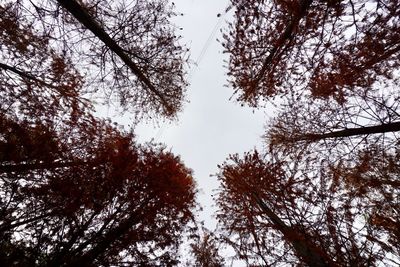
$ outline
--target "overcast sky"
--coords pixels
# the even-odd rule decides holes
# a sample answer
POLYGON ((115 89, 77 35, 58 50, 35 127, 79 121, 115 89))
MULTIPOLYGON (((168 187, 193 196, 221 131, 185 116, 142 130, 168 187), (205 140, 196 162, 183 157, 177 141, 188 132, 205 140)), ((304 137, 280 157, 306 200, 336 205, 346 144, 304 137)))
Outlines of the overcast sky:
MULTIPOLYGON (((186 166, 192 169, 200 191, 198 199, 204 210, 199 215, 199 219, 205 222, 205 226, 210 230, 214 230, 216 221, 212 216, 215 210, 212 198, 213 192, 218 186, 217 177, 209 177, 218 171, 217 164, 221 164, 230 154, 248 151, 256 147, 260 149, 262 145, 261 138, 265 121, 265 110, 255 110, 241 106, 233 100, 229 100, 233 92, 231 88, 226 87, 227 79, 224 59, 228 56, 222 53, 223 48, 216 39, 221 37, 220 29, 226 27, 226 20, 230 20, 231 14, 224 14, 228 4, 228 0, 175 0, 176 12, 184 14, 175 20, 176 26, 184 28, 177 33, 183 36, 182 42, 189 47, 192 62, 201 59, 198 65, 192 64, 188 77, 189 84, 187 95, 187 103, 177 122, 169 123, 160 123, 158 127, 151 122, 139 124, 135 130, 139 142, 155 141, 165 144, 175 155, 180 155, 186 166), (223 15, 218 17, 218 13, 223 15)), ((121 120, 118 116, 112 119, 128 126, 129 120, 121 120)))
POLYGON ((207 228, 213 230, 215 226, 215 221, 212 217, 214 210, 212 198, 213 190, 218 187, 217 179, 209 176, 217 172, 217 164, 221 164, 231 153, 242 153, 257 147, 261 147, 261 137, 265 120, 264 112, 241 107, 238 103, 228 100, 232 95, 233 89, 226 87, 227 79, 224 59, 228 56, 222 53, 223 49, 220 43, 216 39, 220 37, 220 29, 226 26, 226 20, 230 20, 230 14, 223 15, 228 4, 228 0, 175 0, 176 10, 184 15, 176 20, 176 24, 184 29, 179 32, 183 37, 183 41, 189 47, 192 61, 196 61, 201 57, 198 66, 192 65, 189 71, 189 85, 187 95, 189 102, 179 117, 178 122, 161 124, 159 128, 151 124, 143 124, 138 127, 136 132, 140 141, 149 141, 152 137, 158 142, 164 143, 176 154, 180 155, 186 166, 192 169, 200 191, 199 200, 204 210, 199 216, 204 221, 207 228), (217 17, 220 12, 223 16, 217 17))

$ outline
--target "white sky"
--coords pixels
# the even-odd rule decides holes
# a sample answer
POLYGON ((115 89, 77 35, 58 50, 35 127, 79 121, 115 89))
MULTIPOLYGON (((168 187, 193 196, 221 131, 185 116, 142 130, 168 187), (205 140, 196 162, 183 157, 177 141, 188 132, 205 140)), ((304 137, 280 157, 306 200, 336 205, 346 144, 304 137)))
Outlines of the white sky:
MULTIPOLYGON (((229 100, 233 93, 232 89, 227 87, 227 78, 224 60, 228 56, 222 53, 223 47, 216 39, 221 39, 220 29, 226 27, 231 14, 224 14, 229 0, 175 0, 176 12, 185 14, 175 19, 175 24, 183 29, 176 33, 183 36, 182 42, 190 49, 190 56, 192 63, 200 58, 199 65, 191 64, 188 77, 187 99, 189 102, 178 116, 178 121, 162 123, 145 122, 136 126, 135 133, 140 143, 152 141, 165 144, 175 155, 179 155, 187 167, 191 168, 199 189, 198 200, 203 209, 198 218, 210 230, 215 230, 216 221, 213 215, 216 208, 212 199, 213 191, 218 188, 218 182, 216 177, 210 177, 218 172, 217 165, 222 163, 230 154, 246 152, 255 148, 261 149, 262 145, 261 137, 263 133, 266 117, 263 110, 255 110, 241 106, 233 100, 229 100), (222 17, 216 17, 220 13, 222 17)), ((129 116, 112 115, 107 111, 103 110, 105 116, 123 125, 129 126, 131 122, 129 116)), ((99 115, 103 112, 99 110, 99 115)))
POLYGON ((260 148, 265 120, 264 112, 241 107, 238 103, 229 100, 233 92, 231 88, 226 87, 227 81, 226 70, 223 60, 228 56, 222 53, 223 47, 216 39, 220 37, 220 28, 226 27, 226 22, 229 18, 229 14, 220 18, 216 17, 218 13, 223 14, 228 4, 228 0, 175 0, 176 11, 185 15, 176 19, 176 24, 184 29, 179 32, 183 37, 182 41, 189 47, 192 61, 197 60, 206 47, 206 52, 197 66, 192 65, 189 74, 189 85, 187 95, 189 102, 179 117, 178 122, 161 124, 157 127, 150 123, 139 125, 136 129, 139 143, 149 141, 153 138, 157 142, 163 142, 175 154, 180 155, 186 166, 192 169, 200 191, 198 199, 204 210, 199 216, 199 220, 204 220, 206 228, 214 230, 216 221, 212 216, 215 210, 212 198, 213 190, 219 186, 216 177, 209 176, 218 172, 217 164, 221 164, 230 154, 248 151, 256 147, 260 148), (216 26, 220 26, 214 37, 206 44, 216 26))

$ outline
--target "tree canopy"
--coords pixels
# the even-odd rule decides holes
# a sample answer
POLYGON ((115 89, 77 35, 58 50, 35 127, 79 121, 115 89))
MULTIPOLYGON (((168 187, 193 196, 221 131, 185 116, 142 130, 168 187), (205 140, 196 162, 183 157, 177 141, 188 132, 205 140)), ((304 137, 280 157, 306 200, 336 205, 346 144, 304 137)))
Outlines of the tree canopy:
MULTIPOLYGON (((192 212, 195 207, 195 185, 190 170, 183 165, 179 158, 168 152, 161 146, 152 144, 140 145, 135 144, 132 134, 121 132, 101 121, 91 120, 65 129, 60 135, 45 128, 27 126, 11 133, 2 142, 2 147, 14 147, 19 149, 3 149, 0 168, 1 186, 0 202, 2 215, 0 220, 1 250, 0 261, 5 267, 17 262, 19 266, 99 266, 119 265, 164 266, 178 263, 177 252, 183 232, 189 222, 193 220, 192 212)), ((20 127, 22 125, 8 121, 4 128, 20 127)))
POLYGON ((262 153, 250 152, 243 156, 233 155, 219 167, 220 192, 216 198, 219 209, 217 213, 224 243, 233 247, 237 258, 242 259, 250 266, 396 266, 400 263, 398 215, 400 211, 398 175, 399 115, 398 67, 400 63, 400 22, 399 18, 400 6, 396 1, 315 1, 311 0, 271 1, 230 1, 234 12, 234 19, 225 31, 222 44, 229 56, 228 67, 229 82, 239 102, 260 109, 267 101, 273 104, 279 112, 266 123, 265 149, 262 153))
POLYGON ((116 104, 140 118, 152 115, 173 118, 183 105, 186 83, 185 78, 186 48, 179 44, 180 37, 175 33, 176 27, 169 21, 175 14, 171 5, 166 1, 119 1, 115 3, 108 1, 53 1, 7 1, 1 5, 2 17, 0 21, 1 40, 0 69, 3 74, 1 79, 4 106, 14 105, 13 100, 18 99, 19 103, 32 105, 43 100, 49 104, 41 108, 56 108, 66 111, 83 101, 82 97, 95 97, 104 102, 116 104), (43 94, 49 94, 42 99, 43 94))
POLYGON ((397 198, 400 188, 392 183, 392 177, 396 177, 397 167, 389 167, 390 162, 383 162, 378 158, 379 164, 364 164, 362 154, 355 167, 337 169, 322 165, 317 169, 313 162, 307 162, 307 158, 298 157, 296 161, 281 161, 278 157, 264 156, 255 151, 241 157, 234 155, 220 167, 218 177, 221 182, 220 192, 216 199, 219 209, 217 214, 226 243, 235 249, 237 257, 244 260, 249 266, 285 266, 289 265, 308 266, 395 266, 399 263, 398 230, 398 221, 399 204, 397 198), (385 165, 382 169, 390 169, 384 177, 380 170, 381 165, 385 165))
POLYGON ((0 266, 172 266, 180 264, 180 246, 188 235, 189 266, 224 266, 228 261, 220 250, 233 248, 234 258, 250 266, 400 266, 400 163, 400 98, 398 69, 400 65, 400 2, 388 0, 267 0, 231 1, 227 10, 234 10, 233 19, 223 31, 222 45, 228 56, 228 81, 238 102, 258 109, 271 102, 278 114, 267 121, 262 152, 255 151, 231 155, 220 165, 216 176, 220 183, 215 199, 218 224, 216 231, 203 230, 196 236, 196 184, 191 170, 163 144, 137 143, 133 130, 128 131, 110 120, 94 117, 100 105, 107 104, 131 116, 136 123, 149 118, 175 119, 185 102, 187 51, 172 20, 176 15, 174 3, 166 0, 109 1, 105 0, 5 0, 0 5, 0 175, 0 266))
POLYGON ((374 83, 386 81, 392 83, 397 82, 395 70, 399 67, 400 39, 399 3, 395 1, 356 0, 336 1, 293 0, 285 1, 236 1, 232 0, 231 4, 235 12, 233 21, 225 32, 223 45, 229 56, 228 68, 230 80, 239 101, 256 107, 262 100, 269 100, 276 96, 301 92, 305 92, 315 98, 330 98, 342 103, 355 92, 368 91, 374 83))

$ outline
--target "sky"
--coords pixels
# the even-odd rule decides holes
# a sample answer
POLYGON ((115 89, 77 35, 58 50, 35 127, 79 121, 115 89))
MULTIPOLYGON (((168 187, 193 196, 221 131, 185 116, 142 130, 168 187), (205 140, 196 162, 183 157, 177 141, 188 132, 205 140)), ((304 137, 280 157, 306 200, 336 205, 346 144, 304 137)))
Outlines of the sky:
POLYGON ((153 139, 157 142, 162 142, 176 154, 180 155, 186 166, 192 169, 200 191, 198 199, 203 209, 198 218, 204 222, 206 227, 212 231, 215 227, 216 221, 213 217, 215 207, 212 197, 218 187, 218 182, 215 176, 209 176, 218 173, 217 165, 222 163, 232 153, 242 153, 262 146, 261 137, 265 125, 264 111, 242 107, 233 100, 229 100, 233 92, 232 88, 227 87, 227 71, 224 61, 227 57, 220 42, 216 41, 221 37, 220 29, 226 27, 226 21, 230 19, 230 14, 225 14, 225 10, 228 5, 228 0, 180 0, 174 1, 177 13, 183 13, 183 16, 177 18, 175 22, 177 26, 184 28, 178 33, 183 36, 182 42, 186 44, 190 50, 191 61, 199 61, 196 65, 192 63, 188 72, 188 85, 187 98, 189 102, 181 113, 177 122, 169 123, 162 123, 158 126, 150 122, 139 125, 136 130, 138 141, 143 142, 153 139), (218 13, 223 15, 218 17, 218 13))
MULTIPOLYGON (((187 167, 192 169, 199 190, 198 201, 204 210, 198 214, 198 219, 204 222, 204 226, 210 230, 215 230, 216 221, 213 215, 216 210, 212 196, 218 187, 217 177, 211 176, 218 172, 217 165, 222 163, 231 154, 237 153, 241 154, 255 148, 262 149, 261 135, 263 134, 267 111, 243 107, 232 99, 233 90, 227 86, 226 62, 228 55, 223 53, 223 46, 216 40, 221 38, 220 29, 226 28, 227 22, 231 18, 231 14, 225 13, 229 0, 174 0, 176 11, 183 14, 173 20, 178 28, 183 28, 176 33, 183 36, 182 41, 190 50, 191 63, 187 78, 189 83, 187 90, 187 103, 182 111, 178 116, 178 120, 173 122, 144 122, 135 127, 135 132, 139 143, 153 141, 165 144, 175 155, 179 155, 187 167)), ((111 119, 127 126, 130 124, 130 120, 116 116, 111 119)))

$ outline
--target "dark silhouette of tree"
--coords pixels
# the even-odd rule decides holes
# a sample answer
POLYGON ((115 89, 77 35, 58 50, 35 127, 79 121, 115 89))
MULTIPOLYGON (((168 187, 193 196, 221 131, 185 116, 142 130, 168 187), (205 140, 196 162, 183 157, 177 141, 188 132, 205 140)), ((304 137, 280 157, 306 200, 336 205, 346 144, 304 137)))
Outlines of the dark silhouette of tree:
POLYGON ((190 245, 190 253, 193 258, 191 262, 187 263, 187 266, 210 267, 221 267, 226 266, 224 258, 220 254, 219 248, 220 249, 219 245, 222 244, 215 235, 211 232, 205 229, 203 229, 200 234, 196 236, 191 239, 192 243, 190 245))
MULTIPOLYGON (((243 158, 233 154, 220 168, 219 178, 221 186, 217 201, 219 209, 217 215, 226 243, 234 248, 238 258, 246 261, 248 265, 267 266, 293 265, 304 266, 375 266, 381 264, 388 266, 394 266, 399 263, 400 256, 396 240, 398 232, 395 227, 398 220, 395 214, 400 206, 397 197, 398 187, 385 190, 384 184, 380 183, 375 188, 387 196, 384 201, 378 195, 374 202, 374 191, 366 186, 367 190, 363 192, 360 187, 356 188, 354 183, 352 189, 348 188, 349 183, 342 183, 345 170, 349 172, 354 169, 341 168, 342 172, 329 166, 322 166, 318 169, 306 159, 299 156, 298 161, 278 161, 276 156, 262 156, 256 152, 245 154, 243 158), (380 226, 374 222, 374 218, 380 218, 376 213, 383 202, 387 202, 386 207, 393 207, 390 215, 383 211, 386 217, 376 220, 386 226, 380 226), (383 223, 385 219, 392 223, 383 223)), ((393 169, 392 175, 397 171, 393 169)))
POLYGON ((4 14, 0 22, 1 39, 0 68, 1 73, 0 84, 4 90, 2 109, 8 110, 10 105, 18 106, 18 109, 31 109, 37 112, 42 109, 32 105, 40 102, 44 97, 44 108, 67 111, 85 103, 84 98, 93 97, 103 102, 117 103, 124 110, 128 110, 137 117, 150 116, 154 115, 172 118, 181 109, 186 83, 184 79, 186 59, 186 49, 178 44, 180 37, 175 34, 176 27, 169 21, 174 15, 173 6, 166 1, 138 1, 134 3, 123 1, 116 3, 109 1, 53 1, 8 1, 1 4, 1 13, 4 14))
POLYGON ((234 22, 230 23, 224 37, 223 45, 230 58, 228 64, 230 82, 238 96, 237 100, 255 107, 263 100, 268 100, 279 95, 305 93, 313 98, 331 98, 342 104, 354 92, 362 93, 367 91, 376 83, 392 79, 399 65, 400 41, 400 23, 399 19, 400 7, 398 1, 368 1, 360 0, 338 1, 315 1, 311 0, 267 1, 252 0, 250 1, 230 1, 234 11, 234 22))
POLYGON ((141 83, 145 85, 145 89, 149 90, 149 93, 154 94, 158 99, 167 111, 170 113, 174 112, 173 107, 169 105, 163 94, 158 91, 146 75, 142 72, 134 61, 130 57, 123 48, 118 45, 116 41, 109 36, 102 27, 102 26, 97 23, 85 9, 81 4, 73 0, 72 1, 58 0, 58 3, 68 10, 72 15, 74 17, 88 29, 98 38, 129 67, 129 68, 138 78, 141 83))
POLYGON ((8 129, 9 135, 2 135, 1 147, 10 149, 1 149, 0 176, 0 226, 1 246, 0 261, 2 266, 18 265, 23 266, 108 266, 112 265, 147 266, 170 266, 178 263, 178 249, 183 232, 193 217, 192 213, 195 206, 195 186, 190 170, 183 165, 179 158, 168 152, 161 146, 152 144, 136 145, 132 134, 119 131, 105 122, 93 119, 74 123, 63 130, 54 131, 43 127, 18 124, 10 120, 3 122, 2 128, 8 129))

